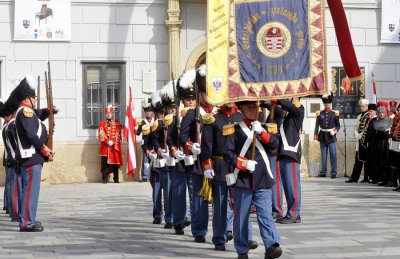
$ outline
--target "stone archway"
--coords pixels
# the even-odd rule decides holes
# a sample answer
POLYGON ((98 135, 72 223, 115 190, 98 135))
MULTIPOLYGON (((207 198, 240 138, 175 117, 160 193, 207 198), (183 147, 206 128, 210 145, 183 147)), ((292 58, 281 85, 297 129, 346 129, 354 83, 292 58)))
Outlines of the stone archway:
POLYGON ((199 66, 206 63, 206 43, 205 41, 201 43, 191 52, 191 53, 186 63, 185 70, 185 71, 199 66))

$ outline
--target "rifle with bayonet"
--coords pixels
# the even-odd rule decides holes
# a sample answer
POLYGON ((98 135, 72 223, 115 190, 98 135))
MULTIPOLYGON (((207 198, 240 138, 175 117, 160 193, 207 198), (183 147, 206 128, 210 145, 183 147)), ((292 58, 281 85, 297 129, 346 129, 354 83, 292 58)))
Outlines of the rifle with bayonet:
POLYGON ((49 113, 48 122, 49 127, 48 132, 48 138, 46 146, 51 150, 53 150, 53 138, 55 122, 54 121, 54 110, 53 101, 52 88, 51 75, 50 62, 48 62, 48 72, 45 72, 45 82, 46 90, 47 104, 47 108, 49 113))

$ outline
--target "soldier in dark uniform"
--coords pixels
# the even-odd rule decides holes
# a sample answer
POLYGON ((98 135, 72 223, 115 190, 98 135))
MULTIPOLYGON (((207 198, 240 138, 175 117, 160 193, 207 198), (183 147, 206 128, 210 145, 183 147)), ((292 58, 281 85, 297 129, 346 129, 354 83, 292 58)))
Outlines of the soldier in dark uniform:
POLYGON ((4 114, 4 108, 5 108, 3 103, 1 103, 0 112, 0 117, 4 118, 4 121, 2 129, 2 136, 5 148, 4 150, 3 157, 3 165, 5 169, 5 174, 6 174, 5 178, 4 199, 4 203, 3 210, 5 210, 7 215, 8 214, 12 215, 12 206, 11 202, 12 196, 11 185, 13 170, 12 166, 10 162, 10 156, 11 156, 10 152, 7 148, 6 143, 6 136, 7 126, 10 119, 10 115, 8 115, 4 114))
MULTIPOLYGON (((201 118, 197 116, 196 109, 189 109, 182 118, 180 133, 180 145, 184 148, 186 157, 185 158, 186 170, 192 174, 193 192, 192 217, 191 230, 196 242, 204 243, 208 227, 208 204, 199 194, 200 190, 202 189, 204 176, 200 164, 200 158, 199 156, 201 152, 200 139, 202 124, 201 118), (193 157, 193 164, 186 162, 193 157)), ((185 86, 184 82, 188 82, 186 89, 190 89, 190 84, 197 87, 200 103, 195 105, 199 105, 199 115, 203 116, 207 113, 210 113, 216 111, 215 107, 207 103, 207 99, 205 85, 206 70, 205 65, 201 65, 195 72, 191 71, 186 72, 180 79, 181 83, 178 89, 182 90, 185 86), (196 76, 193 78, 193 74, 196 76)))
POLYGON ((287 100, 278 100, 278 105, 280 105, 284 111, 284 116, 279 131, 281 139, 278 156, 282 183, 286 197, 287 211, 285 217, 281 218, 277 218, 277 222, 282 224, 301 223, 301 218, 300 214, 301 206, 301 189, 300 174, 301 152, 301 143, 300 136, 304 115, 304 108, 300 102, 300 98, 294 97, 291 101, 287 100))
MULTIPOLYGON (((369 101, 365 99, 361 99, 359 103, 361 111, 361 114, 358 115, 356 121, 354 133, 356 141, 356 149, 355 162, 353 168, 353 170, 351 176, 348 180, 344 181, 347 183, 358 182, 361 173, 365 160, 360 160, 359 151, 359 150, 364 148, 360 145, 360 141, 362 137, 363 133, 366 128, 369 119, 368 108, 369 101)), ((364 175, 364 179, 366 179, 365 176, 365 172, 364 175)), ((364 181, 365 182, 369 180, 364 181)))
POLYGON ((226 234, 227 226, 227 222, 226 218, 227 212, 227 205, 228 187, 226 183, 225 175, 231 171, 229 165, 223 159, 223 154, 225 150, 225 137, 229 130, 229 127, 234 127, 234 123, 242 121, 242 116, 236 109, 234 103, 227 103, 219 108, 216 114, 203 117, 204 123, 202 134, 201 148, 202 152, 201 157, 203 173, 206 178, 213 179, 212 195, 213 197, 213 209, 214 207, 212 224, 213 228, 213 236, 212 240, 215 246, 215 250, 224 251, 227 240, 226 234))
POLYGON ((236 168, 234 174, 237 178, 234 187, 234 199, 235 203, 234 222, 234 244, 239 258, 248 258, 248 224, 251 204, 254 203, 257 211, 257 218, 262 239, 266 250, 265 254, 265 258, 277 258, 281 256, 282 250, 279 246, 280 238, 272 218, 272 205, 271 188, 275 183, 272 172, 275 170, 276 160, 276 156, 270 154, 279 147, 279 140, 276 135, 267 133, 262 127, 260 122, 256 120, 257 106, 255 102, 249 101, 244 101, 237 104, 243 115, 243 121, 236 125, 230 135, 227 136, 225 143, 224 160, 230 165, 236 168), (254 157, 252 161, 251 146, 255 132, 257 137, 254 157))
POLYGON ((369 146, 368 131, 371 126, 371 121, 373 121, 376 116, 376 112, 377 106, 375 103, 371 103, 369 104, 368 105, 368 121, 360 139, 359 144, 359 157, 361 161, 366 161, 364 165, 364 177, 362 181, 360 182, 368 182, 372 181, 370 178, 372 174, 371 159, 372 159, 371 154, 371 147, 369 146))
POLYGON ((48 116, 48 111, 45 109, 33 111, 36 103, 34 83, 32 77, 26 76, 12 92, 7 102, 16 110, 15 129, 15 134, 18 145, 21 158, 19 162, 21 173, 19 177, 21 179, 22 191, 20 218, 20 232, 40 232, 44 229, 41 223, 36 220, 36 215, 40 188, 41 172, 44 161, 53 161, 54 152, 45 146, 47 139, 47 134, 45 125, 38 119, 43 119, 48 116))
MULTIPOLYGON (((161 98, 161 105, 165 111, 166 115, 163 119, 158 121, 158 126, 156 130, 153 135, 153 143, 154 149, 157 153, 159 159, 163 159, 165 161, 165 165, 161 169, 161 185, 163 193, 164 207, 165 216, 164 214, 165 223, 164 228, 171 229, 173 225, 172 202, 172 176, 171 169, 175 163, 175 159, 169 156, 169 150, 167 142, 167 134, 169 125, 173 122, 173 118, 176 114, 175 103, 172 86, 172 81, 171 81, 160 90, 159 94, 161 98)), ((155 106, 157 111, 157 103, 153 106, 155 106)))
POLYGON ((142 103, 142 107, 145 113, 145 118, 139 123, 138 123, 136 131, 136 135, 138 135, 142 134, 142 157, 141 174, 140 181, 143 182, 147 182, 149 174, 150 174, 150 166, 149 153, 147 147, 147 146, 151 145, 150 142, 149 135, 151 130, 150 125, 154 124, 154 116, 153 109, 151 105, 151 100, 149 99, 145 99, 142 103))
MULTIPOLYGON (((276 158, 276 169, 273 173, 276 184, 272 188, 272 211, 274 219, 279 220, 283 217, 283 188, 280 170, 279 160, 276 158)), ((267 132, 275 134, 279 134, 279 129, 282 123, 283 117, 284 117, 283 113, 283 109, 278 105, 276 100, 272 100, 271 102, 266 102, 261 106, 269 111, 269 113, 266 122, 267 128, 267 132)), ((277 156, 277 153, 273 155, 277 156)))
POLYGON ((331 110, 331 105, 333 98, 331 91, 327 96, 322 96, 322 100, 324 104, 325 108, 323 111, 316 111, 317 117, 315 127, 314 135, 314 139, 320 142, 321 155, 322 161, 322 167, 320 172, 319 177, 325 177, 327 169, 327 154, 329 149, 331 169, 330 178, 336 178, 337 170, 336 145, 336 136, 340 128, 339 115, 339 111, 335 111, 331 110))
POLYGON ((5 117, 5 124, 3 128, 2 135, 4 143, 5 151, 4 165, 9 175, 9 188, 8 207, 10 216, 12 221, 19 222, 19 214, 20 210, 19 206, 21 205, 20 201, 21 195, 21 187, 18 183, 18 177, 17 173, 21 173, 17 163, 17 156, 19 156, 14 134, 15 130, 15 114, 12 114, 12 111, 2 103, 0 103, 1 108, 0 109, 1 117, 5 117))

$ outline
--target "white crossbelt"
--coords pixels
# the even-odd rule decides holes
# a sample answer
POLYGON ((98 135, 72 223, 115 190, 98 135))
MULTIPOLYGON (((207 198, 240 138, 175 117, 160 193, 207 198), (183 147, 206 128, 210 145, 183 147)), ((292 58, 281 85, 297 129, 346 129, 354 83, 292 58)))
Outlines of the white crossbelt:
POLYGON ((283 149, 287 151, 291 151, 297 153, 300 142, 300 138, 295 147, 289 145, 287 141, 286 135, 283 126, 283 121, 280 127, 280 131, 282 139, 283 147, 283 149))
MULTIPOLYGON (((243 121, 239 123, 239 124, 241 128, 244 132, 246 134, 247 138, 241 150, 239 155, 243 157, 245 155, 253 141, 253 133, 243 121)), ((266 165, 267 169, 268 172, 271 178, 274 179, 273 174, 272 176, 269 160, 265 150, 262 144, 256 139, 256 146, 260 153, 266 165)), ((240 170, 237 167, 234 171, 235 176, 237 179, 237 176, 240 170)))
MULTIPOLYGON (((19 151, 20 149, 21 158, 27 158, 32 157, 32 156, 36 151, 34 146, 33 145, 29 148, 27 149, 23 149, 22 144, 21 144, 17 128, 17 124, 16 123, 18 121, 15 121, 17 139, 18 145, 19 151)), ((42 131, 42 127, 41 123, 38 118, 39 127, 38 125, 37 137, 38 135, 39 139, 42 131)), ((16 118, 21 109, 26 108, 24 107, 19 107, 16 113, 16 118)))
MULTIPOLYGON (((12 158, 15 159, 15 152, 11 144, 7 135, 6 136, 6 143, 10 150, 12 158)), ((7 132, 9 124, 16 120, 15 119, 14 117, 13 119, 11 119, 3 129, 4 130, 7 132)), ((7 159, 8 155, 8 152, 5 152, 5 156, 7 159)))

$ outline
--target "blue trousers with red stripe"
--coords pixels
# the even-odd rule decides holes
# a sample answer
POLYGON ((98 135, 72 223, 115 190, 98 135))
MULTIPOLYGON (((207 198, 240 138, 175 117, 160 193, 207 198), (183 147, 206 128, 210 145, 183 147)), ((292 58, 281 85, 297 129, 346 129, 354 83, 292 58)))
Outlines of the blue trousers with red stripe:
POLYGON ((293 159, 286 156, 282 156, 279 160, 280 166, 280 170, 282 182, 286 198, 287 206, 288 206, 286 216, 284 217, 295 218, 300 215, 301 203, 301 194, 300 171, 300 164, 293 159))
POLYGON ((254 190, 242 188, 235 188, 234 191, 235 209, 233 227, 234 225, 234 245, 237 252, 239 254, 247 253, 249 251, 248 242, 248 232, 250 209, 253 202, 255 204, 257 213, 256 213, 261 237, 266 249, 276 243, 280 243, 280 237, 276 229, 276 227, 272 217, 272 207, 271 188, 254 190))
POLYGON ((277 159, 276 164, 276 169, 273 173, 272 171, 276 184, 272 186, 272 213, 273 215, 282 216, 283 214, 282 206, 283 196, 283 188, 281 176, 280 171, 279 161, 277 159))
POLYGON ((15 172, 14 168, 9 167, 9 171, 11 172, 10 177, 10 200, 9 198, 10 204, 9 208, 10 210, 10 217, 14 220, 19 220, 20 215, 19 214, 20 210, 19 208, 20 204, 21 192, 20 181, 18 181, 18 176, 15 172))
POLYGON ((187 179, 189 175, 184 171, 179 173, 175 166, 170 170, 172 170, 172 187, 173 191, 172 195, 173 203, 172 211, 173 217, 173 225, 175 229, 182 229, 186 214, 186 197, 187 179))
POLYGON ((18 176, 21 180, 22 193, 21 206, 21 211, 20 228, 32 228, 36 221, 36 214, 38 205, 38 201, 40 188, 42 165, 35 165, 33 166, 25 167, 21 167, 21 174, 18 176))
POLYGON ((193 195, 191 219, 192 223, 191 224, 191 229, 193 237, 202 237, 206 236, 208 228, 208 203, 204 201, 204 199, 198 194, 202 188, 204 176, 197 174, 192 173, 192 177, 193 191, 192 190, 193 195))

